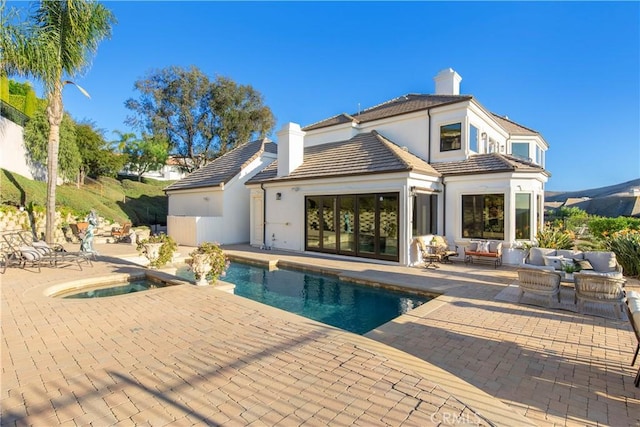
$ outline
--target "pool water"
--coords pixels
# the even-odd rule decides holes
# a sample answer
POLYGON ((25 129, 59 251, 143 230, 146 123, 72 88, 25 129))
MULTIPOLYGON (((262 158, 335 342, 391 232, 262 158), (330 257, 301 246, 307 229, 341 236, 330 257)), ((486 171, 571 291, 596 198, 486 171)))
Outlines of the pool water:
MULTIPOLYGON (((279 269, 270 271, 262 267, 232 262, 222 280, 235 284, 234 294, 297 314, 333 326, 359 334, 363 334, 430 300, 428 296, 405 293, 342 281, 335 277, 299 271, 279 269)), ((178 270, 178 275, 193 281, 193 273, 186 268, 178 270)))
POLYGON ((63 296, 63 298, 97 298, 113 296, 148 290, 167 286, 163 283, 149 280, 137 280, 139 281, 134 281, 121 285, 98 289, 93 289, 69 295, 63 296))

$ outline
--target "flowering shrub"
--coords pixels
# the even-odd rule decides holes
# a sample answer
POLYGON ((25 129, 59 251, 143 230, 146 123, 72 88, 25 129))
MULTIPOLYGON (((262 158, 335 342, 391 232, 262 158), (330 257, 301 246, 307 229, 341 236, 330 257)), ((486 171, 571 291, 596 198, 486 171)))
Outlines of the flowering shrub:
POLYGON ((150 267, 162 267, 173 259, 173 254, 177 249, 177 244, 171 237, 165 234, 159 234, 157 235, 153 235, 146 239, 140 241, 137 246, 138 252, 142 254, 146 253, 145 244, 150 243, 163 243, 160 249, 158 258, 150 263, 150 267))
POLYGON ((573 232, 567 230, 563 230, 559 227, 547 224, 545 228, 536 234, 536 238, 539 247, 543 248, 566 249, 572 249, 574 245, 575 235, 573 232))
MULTIPOLYGON (((228 268, 230 262, 222 250, 217 243, 203 242, 193 251, 189 254, 192 258, 197 254, 203 254, 207 255, 210 264, 212 268, 207 274, 206 277, 207 281, 214 282, 220 277, 224 277, 226 269, 228 268)), ((200 280, 199 274, 193 270, 196 276, 196 280, 200 280)))

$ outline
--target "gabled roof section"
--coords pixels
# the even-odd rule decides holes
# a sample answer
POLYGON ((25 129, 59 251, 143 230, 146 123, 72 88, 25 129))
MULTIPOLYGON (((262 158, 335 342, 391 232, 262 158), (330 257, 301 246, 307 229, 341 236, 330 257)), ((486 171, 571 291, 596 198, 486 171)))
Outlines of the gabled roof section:
POLYGON ((506 117, 501 116, 494 113, 491 113, 494 119, 511 135, 532 135, 530 136, 541 135, 536 131, 528 128, 518 124, 510 120, 506 117))
POLYGON ((182 179, 165 188, 165 191, 170 191, 209 187, 215 187, 228 182, 235 176, 241 172, 241 170, 265 152, 275 154, 277 154, 277 147, 275 143, 266 138, 244 144, 235 148, 222 156, 216 159, 182 179))
POLYGON ((376 131, 359 134, 348 140, 318 145, 305 148, 303 163, 288 176, 277 177, 277 160, 247 182, 249 183, 272 182, 302 179, 315 179, 346 176, 387 173, 403 171, 414 171, 438 177, 440 174, 425 161, 403 149, 380 134, 376 131))
POLYGON ((521 172, 541 172, 549 176, 551 175, 543 168, 533 163, 513 156, 496 153, 478 154, 470 156, 469 159, 458 161, 434 163, 430 165, 444 176, 448 176, 463 175, 520 171, 521 172))
POLYGON ((303 128, 304 131, 309 131, 348 122, 362 123, 423 110, 443 105, 471 100, 473 97, 469 95, 436 95, 414 94, 409 94, 393 99, 351 115, 344 113, 310 125, 303 128))

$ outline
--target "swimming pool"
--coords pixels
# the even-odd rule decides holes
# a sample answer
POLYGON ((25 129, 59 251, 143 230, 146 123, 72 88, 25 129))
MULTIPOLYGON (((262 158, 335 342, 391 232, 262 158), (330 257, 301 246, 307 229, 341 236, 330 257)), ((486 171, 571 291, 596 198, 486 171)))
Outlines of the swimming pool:
MULTIPOLYGON (((235 284, 234 294, 297 314, 327 324, 359 334, 363 334, 432 299, 429 296, 405 293, 343 281, 336 277, 294 270, 277 269, 270 271, 266 268, 231 261, 230 266, 222 280, 235 284)), ((193 273, 184 268, 177 271, 179 276, 193 280, 193 273)))

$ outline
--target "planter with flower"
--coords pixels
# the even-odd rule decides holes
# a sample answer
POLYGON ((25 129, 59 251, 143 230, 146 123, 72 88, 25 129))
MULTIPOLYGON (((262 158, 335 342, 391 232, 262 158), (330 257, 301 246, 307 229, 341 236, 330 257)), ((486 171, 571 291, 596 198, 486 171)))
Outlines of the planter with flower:
POLYGON ((225 275, 225 272, 229 265, 229 261, 223 251, 218 244, 209 242, 202 242, 198 248, 190 253, 191 259, 189 262, 191 268, 194 273, 196 281, 196 285, 205 286, 216 282, 218 278, 225 275))
POLYGON ((152 235, 148 238, 140 241, 137 246, 138 252, 144 255, 149 261, 149 267, 154 268, 162 267, 172 260, 174 252, 177 250, 177 245, 171 237, 165 234, 159 234, 157 235, 152 235))
POLYGON ((570 262, 565 264, 564 264, 562 268, 565 273, 565 279, 570 281, 574 279, 574 278, 573 274, 580 271, 580 267, 576 264, 574 262, 570 262))

